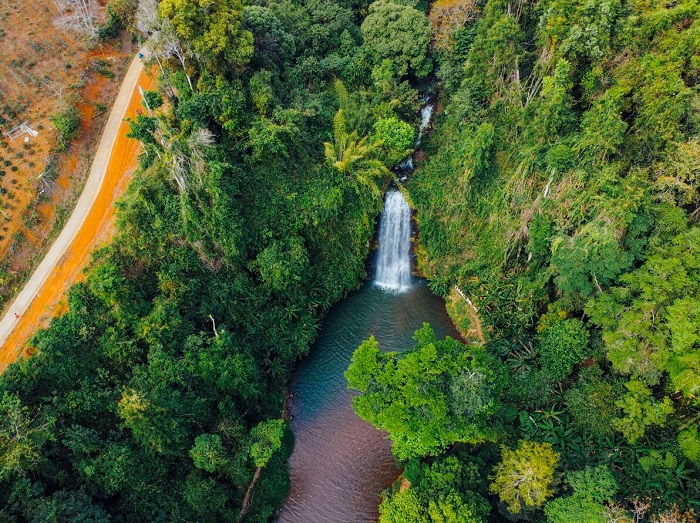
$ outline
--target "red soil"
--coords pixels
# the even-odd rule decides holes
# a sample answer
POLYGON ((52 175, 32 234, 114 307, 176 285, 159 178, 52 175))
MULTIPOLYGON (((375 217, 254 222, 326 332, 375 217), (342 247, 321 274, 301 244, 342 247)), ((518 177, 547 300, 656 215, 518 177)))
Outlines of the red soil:
MULTIPOLYGON (((26 343, 37 329, 47 327, 51 319, 65 311, 66 305, 64 299, 71 285, 83 279, 83 271, 90 261, 92 251, 106 244, 113 234, 115 221, 115 201, 123 194, 136 166, 140 147, 138 142, 125 136, 129 124, 123 122, 110 157, 108 168, 99 194, 88 216, 66 254, 56 267, 28 309, 18 321, 17 325, 0 350, 0 372, 21 355, 28 355, 30 350, 26 343)), ((133 94, 125 116, 133 116, 141 109, 140 98, 137 88, 133 94)), ((150 88, 152 81, 142 72, 138 84, 145 89, 150 88)))

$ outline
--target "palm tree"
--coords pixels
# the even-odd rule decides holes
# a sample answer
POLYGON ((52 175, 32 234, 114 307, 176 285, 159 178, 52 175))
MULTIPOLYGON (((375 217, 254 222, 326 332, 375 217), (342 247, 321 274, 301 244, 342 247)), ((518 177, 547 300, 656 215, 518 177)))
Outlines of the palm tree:
POLYGON ((334 143, 324 142, 326 160, 342 173, 352 175, 361 186, 366 186, 374 194, 379 195, 380 191, 374 180, 378 177, 390 175, 390 171, 377 159, 370 156, 381 143, 377 142, 372 144, 367 143, 367 137, 359 138, 357 131, 347 132, 345 116, 343 110, 339 109, 334 118, 334 143))

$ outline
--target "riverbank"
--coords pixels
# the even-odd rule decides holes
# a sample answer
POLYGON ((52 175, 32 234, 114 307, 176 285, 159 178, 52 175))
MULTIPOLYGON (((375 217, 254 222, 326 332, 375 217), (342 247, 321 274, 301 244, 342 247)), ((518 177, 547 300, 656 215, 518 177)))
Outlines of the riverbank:
POLYGON ((413 334, 427 320, 439 336, 459 337, 446 312, 443 301, 432 293, 424 280, 414 280, 410 288, 402 293, 386 292, 369 282, 334 306, 325 319, 318 339, 305 359, 300 362, 292 379, 288 410, 292 418, 291 425, 296 437, 295 447, 289 461, 291 481, 290 493, 277 521, 281 523, 321 523, 327 521, 361 523, 377 520, 381 491, 390 487, 400 474, 391 452, 391 445, 385 434, 359 418, 351 408, 353 392, 348 390, 344 373, 350 363, 353 352, 368 336, 375 336, 383 350, 404 350, 414 345, 413 334))

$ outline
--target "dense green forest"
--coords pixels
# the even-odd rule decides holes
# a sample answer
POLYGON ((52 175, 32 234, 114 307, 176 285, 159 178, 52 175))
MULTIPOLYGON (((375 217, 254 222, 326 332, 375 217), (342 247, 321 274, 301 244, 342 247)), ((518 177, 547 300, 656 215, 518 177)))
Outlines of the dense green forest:
POLYGON ((328 308, 362 281, 377 214, 381 208, 381 187, 392 179, 387 168, 413 146, 420 96, 408 82, 424 77, 432 68, 428 54, 430 33, 425 17, 409 6, 380 3, 368 14, 368 3, 311 1, 243 4, 238 0, 115 0, 109 4, 109 28, 124 26, 146 42, 146 57, 160 79, 160 89, 146 94, 152 115, 146 110, 132 122, 130 134, 144 144, 140 167, 119 207, 117 234, 111 246, 97 255, 85 282, 70 291, 69 311, 33 340, 37 355, 8 369, 0 379, 0 521, 267 521, 284 499, 289 483, 285 461, 293 445, 291 432, 281 420, 286 384, 295 361, 306 353, 328 308), (382 29, 388 16, 407 38, 406 50, 387 49, 382 29), (411 35, 417 22, 424 41, 415 48, 411 35), (371 69, 386 60, 380 77, 374 79, 371 69))
POLYGON ((542 0, 534 3, 491 0, 487 2, 439 1, 431 6, 440 105, 433 133, 425 147, 426 159, 408 185, 419 223, 419 261, 434 290, 460 305, 453 307, 456 324, 466 333, 478 318, 486 343, 464 345, 452 340, 437 341, 427 328, 416 333, 416 347, 384 347, 398 352, 381 353, 374 339, 359 347, 347 375, 350 385, 364 393, 353 404, 361 417, 388 431, 411 488, 397 486, 385 495, 380 521, 474 522, 496 517, 513 521, 582 522, 695 522, 700 504, 700 402, 700 319, 697 302, 700 285, 699 181, 700 169, 700 6, 694 1, 542 0))
POLYGON ((294 440, 282 416, 285 388, 295 361, 307 352, 326 310, 361 282, 384 187, 394 178, 390 168, 413 150, 421 94, 433 89, 439 98, 434 127, 407 190, 417 213, 419 266, 437 294, 473 305, 453 308, 456 324, 465 331, 480 318, 485 344, 436 339, 429 325, 415 333, 416 347, 380 347, 371 339, 361 345, 347 374, 350 386, 363 392, 353 402, 359 416, 388 431, 405 479, 383 495, 380 522, 480 522, 490 520, 565 522, 692 522, 700 503, 700 406, 695 394, 700 382, 700 230, 698 226, 700 159, 700 7, 695 1, 541 0, 537 2, 426 0, 111 0, 103 38, 125 29, 144 41, 160 90, 146 93, 149 109, 132 121, 130 135, 144 144, 140 167, 119 207, 117 236, 95 259, 84 282, 71 289, 68 312, 32 340, 37 353, 0 375, 0 521, 268 521, 285 498, 289 480, 285 462, 294 440))

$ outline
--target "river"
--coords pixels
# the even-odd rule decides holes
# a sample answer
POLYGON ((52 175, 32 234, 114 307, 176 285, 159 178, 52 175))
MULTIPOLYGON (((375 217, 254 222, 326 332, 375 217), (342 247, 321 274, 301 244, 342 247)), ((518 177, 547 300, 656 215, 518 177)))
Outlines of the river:
POLYGON ((374 334, 383 350, 404 350, 413 346, 412 333, 428 321, 439 337, 457 335, 445 311, 444 302, 431 293, 425 281, 414 279, 403 291, 385 290, 373 283, 368 283, 332 308, 325 320, 320 335, 307 358, 299 364, 291 383, 291 397, 288 406, 296 439, 295 448, 290 459, 291 491, 278 517, 278 523, 365 523, 377 520, 381 491, 389 487, 399 474, 390 451, 390 443, 385 434, 360 419, 352 410, 351 401, 354 391, 348 390, 344 375, 354 351, 362 341, 374 334))

